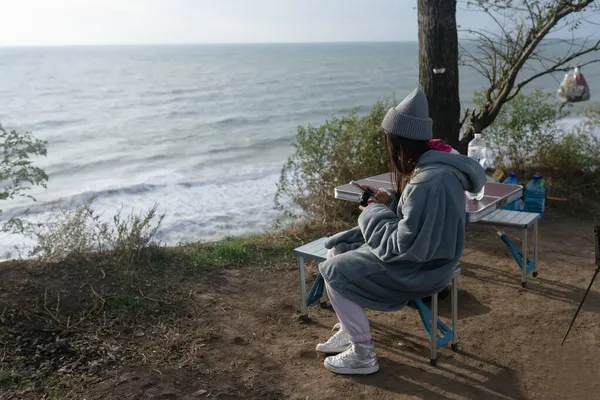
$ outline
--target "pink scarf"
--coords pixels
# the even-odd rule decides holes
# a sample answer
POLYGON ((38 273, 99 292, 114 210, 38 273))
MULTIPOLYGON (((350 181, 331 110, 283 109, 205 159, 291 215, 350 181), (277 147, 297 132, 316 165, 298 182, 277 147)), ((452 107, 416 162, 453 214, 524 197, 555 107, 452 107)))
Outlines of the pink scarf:
POLYGON ((453 148, 452 147, 448 145, 440 139, 432 139, 428 141, 428 145, 430 149, 432 149, 444 152, 452 152, 453 148))

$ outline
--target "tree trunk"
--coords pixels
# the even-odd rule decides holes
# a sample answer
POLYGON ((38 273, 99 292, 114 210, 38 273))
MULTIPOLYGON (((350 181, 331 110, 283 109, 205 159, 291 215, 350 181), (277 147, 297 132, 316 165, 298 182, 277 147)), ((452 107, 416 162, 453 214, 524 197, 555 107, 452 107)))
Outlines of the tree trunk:
POLYGON ((458 56, 458 37, 456 19, 456 0, 418 0, 419 78, 419 83, 428 100, 430 116, 433 120, 433 129, 434 137, 441 138, 454 147, 458 149, 460 129, 460 108, 459 85, 458 56))

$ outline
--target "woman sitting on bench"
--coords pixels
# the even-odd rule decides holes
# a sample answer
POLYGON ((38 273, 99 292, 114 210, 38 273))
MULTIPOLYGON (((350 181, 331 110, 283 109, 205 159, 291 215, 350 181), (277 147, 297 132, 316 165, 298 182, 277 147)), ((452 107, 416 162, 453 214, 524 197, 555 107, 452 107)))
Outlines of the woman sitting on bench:
POLYGON ((325 279, 328 296, 342 326, 326 343, 317 344, 317 351, 336 355, 328 356, 324 362, 326 368, 339 374, 372 374, 379 368, 364 308, 386 311, 400 310, 410 301, 430 296, 443 290, 450 282, 464 249, 466 215, 465 208, 465 191, 480 192, 486 180, 484 169, 475 161, 463 155, 451 154, 451 147, 432 139, 432 121, 428 116, 428 102, 422 91, 416 89, 395 108, 390 109, 382 122, 382 129, 395 178, 394 191, 383 191, 372 188, 376 194, 368 206, 362 208, 357 227, 330 237, 324 246, 329 249, 328 259, 319 265, 319 269, 325 279))

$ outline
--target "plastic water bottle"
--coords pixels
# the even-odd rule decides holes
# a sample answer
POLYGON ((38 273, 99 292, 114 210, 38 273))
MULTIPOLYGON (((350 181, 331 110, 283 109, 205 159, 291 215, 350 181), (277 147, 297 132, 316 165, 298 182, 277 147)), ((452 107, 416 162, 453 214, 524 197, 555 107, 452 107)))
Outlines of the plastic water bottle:
MULTIPOLYGON (((473 140, 469 142, 468 149, 468 157, 469 157, 475 160, 483 167, 485 167, 487 156, 487 149, 485 140, 481 136, 481 134, 475 134, 473 140)), ((467 198, 470 200, 475 200, 479 201, 483 198, 484 194, 485 186, 478 193, 474 193, 466 192, 467 198)))
MULTIPOLYGON (((520 198, 508 204, 503 208, 506 210, 517 211, 521 211, 522 206, 522 202, 520 198)), ((517 178, 515 173, 510 173, 508 177, 502 183, 507 184, 520 185, 520 183, 517 178)))
POLYGON ((541 219, 544 213, 546 192, 544 185, 544 181, 537 174, 527 185, 524 192, 524 211, 528 212, 539 213, 541 219))

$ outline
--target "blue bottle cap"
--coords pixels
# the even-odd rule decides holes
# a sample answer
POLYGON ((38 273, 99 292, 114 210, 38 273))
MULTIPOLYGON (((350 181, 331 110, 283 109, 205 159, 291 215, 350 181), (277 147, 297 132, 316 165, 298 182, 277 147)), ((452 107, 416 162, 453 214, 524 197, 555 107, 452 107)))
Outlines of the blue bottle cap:
POLYGON ((514 172, 510 172, 512 173, 509 173, 509 177, 514 178, 516 177, 516 174, 514 172))

